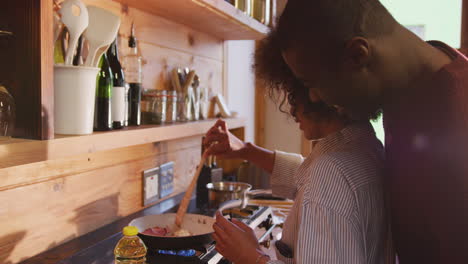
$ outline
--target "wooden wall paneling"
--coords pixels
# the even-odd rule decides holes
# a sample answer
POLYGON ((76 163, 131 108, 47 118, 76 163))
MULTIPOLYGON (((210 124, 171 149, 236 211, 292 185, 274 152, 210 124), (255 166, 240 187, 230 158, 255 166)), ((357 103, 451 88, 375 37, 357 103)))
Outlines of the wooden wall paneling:
POLYGON ((176 66, 187 67, 195 69, 200 78, 201 85, 204 87, 208 87, 213 93, 223 93, 223 82, 222 80, 223 66, 222 62, 207 58, 188 54, 181 52, 163 48, 157 46, 144 43, 140 43, 141 51, 148 63, 143 68, 144 79, 143 80, 143 87, 149 89, 167 89, 171 87, 167 72, 176 66))
POLYGON ((53 116, 49 113, 53 113, 53 75, 51 62, 53 58, 52 21, 52 1, 19 0, 15 1, 2 1, 2 7, 0 11, 0 28, 14 32, 13 38, 1 39, 0 50, 0 82, 6 85, 15 100, 17 112, 15 135, 17 137, 33 139, 49 139, 53 137, 53 116))
MULTIPOLYGON (((7 190, 0 191, 0 200, 3 204, 0 208, 0 222, 2 226, 0 233, 0 256, 1 263, 14 263, 39 253, 47 249, 94 230, 119 218, 130 214, 142 208, 142 171, 153 167, 157 164, 169 161, 175 161, 175 178, 176 190, 174 194, 181 192, 187 187, 196 165, 200 158, 200 145, 187 148, 187 141, 180 150, 172 151, 152 157, 141 158, 131 161, 110 166, 34 184, 7 190)), ((112 154, 106 152, 101 159, 112 159, 112 154)), ((193 138, 199 143, 201 138, 193 138)))
POLYGON ((0 191, 11 189, 23 186, 51 180, 75 174, 82 173, 131 161, 169 153, 191 148, 200 148, 200 136, 196 136, 175 140, 150 144, 146 144, 122 148, 103 152, 93 153, 87 153, 70 157, 44 161, 6 168, 0 170, 0 191))
POLYGON ((223 61, 223 52, 222 48, 223 40, 212 36, 206 33, 195 30, 189 27, 150 13, 110 0, 83 0, 88 5, 92 5, 107 9, 120 16, 122 20, 119 32, 120 40, 120 47, 125 53, 128 52, 127 46, 132 22, 135 22, 136 36, 138 40, 146 43, 156 45, 165 48, 176 50, 194 55, 211 58, 219 61, 223 61))

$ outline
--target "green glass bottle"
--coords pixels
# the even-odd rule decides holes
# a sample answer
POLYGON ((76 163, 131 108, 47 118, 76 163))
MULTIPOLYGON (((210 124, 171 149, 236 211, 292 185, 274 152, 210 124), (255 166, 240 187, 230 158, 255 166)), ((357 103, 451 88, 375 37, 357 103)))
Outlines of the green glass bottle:
POLYGON ((113 77, 111 68, 106 54, 104 53, 100 60, 99 67, 100 67, 100 71, 97 77, 96 95, 95 106, 94 131, 105 131, 112 130, 111 102, 112 91, 113 87, 113 77))

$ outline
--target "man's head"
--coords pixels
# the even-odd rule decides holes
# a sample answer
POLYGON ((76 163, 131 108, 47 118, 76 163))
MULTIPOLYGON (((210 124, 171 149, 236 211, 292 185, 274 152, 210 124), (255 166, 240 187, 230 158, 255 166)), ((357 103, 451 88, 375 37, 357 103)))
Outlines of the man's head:
POLYGON ((272 33, 275 37, 284 60, 294 75, 304 83, 310 90, 311 99, 319 98, 329 104, 340 106, 357 118, 365 118, 374 117, 376 112, 381 108, 383 97, 383 91, 386 84, 379 69, 380 59, 376 52, 379 41, 382 37, 392 34, 398 24, 378 0, 289 0, 276 28, 272 33))

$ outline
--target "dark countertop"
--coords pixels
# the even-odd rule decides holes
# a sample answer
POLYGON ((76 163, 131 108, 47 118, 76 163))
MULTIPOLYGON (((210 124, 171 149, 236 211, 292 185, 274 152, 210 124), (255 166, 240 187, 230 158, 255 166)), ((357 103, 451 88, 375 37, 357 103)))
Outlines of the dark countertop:
MULTIPOLYGON (((155 205, 120 219, 103 227, 58 246, 22 262, 19 264, 114 264, 114 259, 113 250, 118 241, 122 236, 121 231, 130 221, 136 218, 148 215, 161 214, 169 212, 175 212, 184 194, 183 193, 163 201, 155 205)), ((188 207, 188 213, 194 213, 205 214, 196 209, 194 198, 188 207)))

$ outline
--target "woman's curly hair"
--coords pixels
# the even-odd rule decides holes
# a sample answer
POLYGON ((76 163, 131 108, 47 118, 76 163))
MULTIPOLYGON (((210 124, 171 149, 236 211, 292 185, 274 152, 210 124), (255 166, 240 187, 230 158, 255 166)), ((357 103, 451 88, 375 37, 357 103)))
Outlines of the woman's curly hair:
POLYGON ((296 78, 282 57, 282 53, 277 33, 274 28, 267 37, 258 43, 255 56, 254 70, 258 79, 267 89, 268 95, 273 101, 279 104, 279 108, 281 112, 290 114, 296 118, 296 109, 299 104, 304 106, 304 113, 318 113, 320 117, 326 118, 330 118, 335 116, 339 116, 335 108, 329 106, 322 102, 312 102, 309 98, 309 89, 303 85, 301 81, 296 78))

